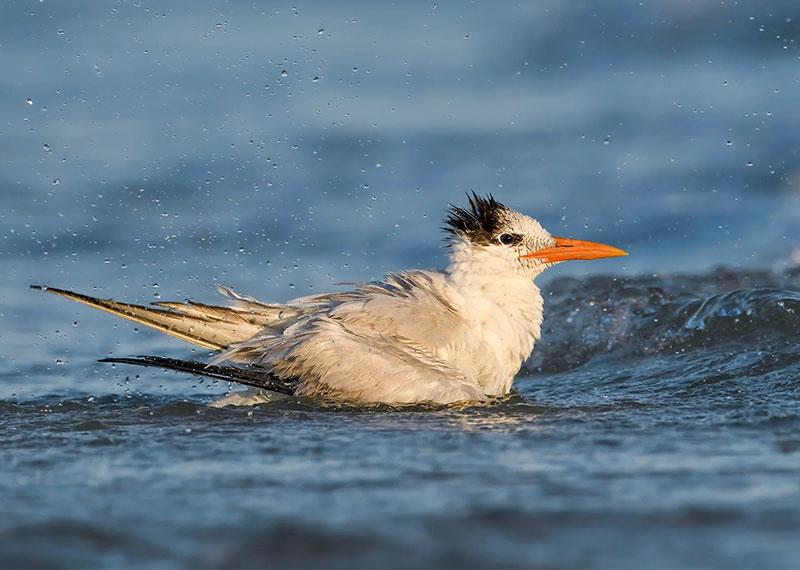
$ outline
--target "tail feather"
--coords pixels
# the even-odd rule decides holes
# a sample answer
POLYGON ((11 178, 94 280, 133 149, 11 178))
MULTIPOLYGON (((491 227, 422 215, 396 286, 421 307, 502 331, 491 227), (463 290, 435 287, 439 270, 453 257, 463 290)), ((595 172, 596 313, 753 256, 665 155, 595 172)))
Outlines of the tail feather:
POLYGON ((186 303, 174 302, 157 302, 152 304, 156 306, 162 307, 179 312, 187 316, 191 317, 251 325, 255 325, 260 328, 269 326, 277 320, 277 316, 252 313, 235 308, 210 305, 203 304, 190 301, 186 303))
POLYGON ((119 363, 162 368, 223 380, 293 396, 297 381, 281 379, 262 368, 257 366, 244 367, 212 365, 195 361, 189 361, 153 356, 138 356, 136 357, 108 358, 99 360, 99 362, 119 363))
POLYGON ((45 291, 57 295, 91 306, 211 350, 223 350, 231 344, 248 340, 272 322, 277 322, 279 318, 275 311, 253 312, 234 307, 220 307, 204 305, 197 303, 156 303, 167 310, 100 299, 70 291, 41 286, 30 286, 34 289, 45 291))

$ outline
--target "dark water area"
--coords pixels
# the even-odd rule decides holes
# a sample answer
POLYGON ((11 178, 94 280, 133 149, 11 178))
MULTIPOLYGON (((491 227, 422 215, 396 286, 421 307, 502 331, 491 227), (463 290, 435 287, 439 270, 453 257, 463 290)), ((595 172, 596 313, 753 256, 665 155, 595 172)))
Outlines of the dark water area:
POLYGON ((6 2, 0 9, 3 103, 0 113, 0 466, 0 567, 450 567, 797 568, 800 564, 800 109, 800 6, 795 2, 662 2, 474 4, 282 3, 6 2), (487 405, 460 407, 354 407, 291 399, 251 408, 216 409, 207 405, 233 388, 223 382, 96 362, 100 357, 145 354, 202 359, 209 353, 90 309, 33 291, 27 285, 44 284, 142 304, 162 300, 218 302, 214 282, 270 302, 333 289, 335 282, 378 280, 389 270, 445 266, 440 226, 444 207, 474 188, 539 219, 554 235, 601 241, 630 251, 629 258, 561 264, 540 277, 545 300, 543 335, 507 398, 487 405))

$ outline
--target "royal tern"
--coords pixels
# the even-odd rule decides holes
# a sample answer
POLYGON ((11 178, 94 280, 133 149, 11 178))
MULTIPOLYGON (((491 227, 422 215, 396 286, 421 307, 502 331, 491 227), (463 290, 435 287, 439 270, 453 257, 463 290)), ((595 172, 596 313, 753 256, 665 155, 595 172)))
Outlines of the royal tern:
POLYGON ((467 209, 450 205, 445 222, 450 263, 446 270, 412 270, 389 274, 382 282, 363 284, 350 291, 301 297, 282 304, 264 303, 221 286, 217 288, 232 301, 231 306, 214 306, 191 302, 157 302, 153 308, 94 298, 64 290, 33 286, 89 305, 220 353, 211 364, 154 357, 109 358, 103 360, 168 368, 245 384, 255 389, 221 399, 218 404, 248 404, 262 401, 276 393, 395 404, 429 402, 446 404, 461 401, 479 401, 508 394, 515 376, 541 334, 543 299, 533 279, 549 266, 565 260, 592 259, 628 255, 618 248, 596 243, 551 236, 536 220, 510 209, 493 198, 471 195, 467 209), (221 360, 240 364, 220 366, 221 360))

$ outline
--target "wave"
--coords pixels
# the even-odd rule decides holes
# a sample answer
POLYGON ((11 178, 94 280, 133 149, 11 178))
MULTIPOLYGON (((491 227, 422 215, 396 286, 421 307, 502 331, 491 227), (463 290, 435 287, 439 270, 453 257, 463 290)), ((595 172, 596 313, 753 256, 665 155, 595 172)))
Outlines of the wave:
POLYGON ((710 349, 797 352, 797 336, 800 331, 800 271, 792 270, 783 273, 721 270, 705 275, 683 275, 622 278, 610 276, 590 278, 586 280, 562 279, 551 282, 545 289, 545 319, 542 338, 524 369, 529 372, 558 372, 584 365, 593 359, 680 354, 699 349, 710 349))

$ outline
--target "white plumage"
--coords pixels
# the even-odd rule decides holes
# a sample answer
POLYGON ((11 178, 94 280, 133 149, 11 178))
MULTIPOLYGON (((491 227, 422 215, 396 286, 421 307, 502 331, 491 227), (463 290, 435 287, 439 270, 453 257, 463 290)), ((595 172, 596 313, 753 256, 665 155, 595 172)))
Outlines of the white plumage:
MULTIPOLYGON (((283 380, 297 396, 323 396, 357 401, 396 403, 477 401, 508 394, 514 377, 540 337, 543 301, 533 279, 552 263, 568 259, 589 259, 627 254, 610 246, 552 237, 536 220, 507 208, 491 197, 471 196, 468 210, 451 206, 447 220, 450 264, 445 271, 407 271, 390 274, 380 283, 362 285, 351 291, 303 297, 280 304, 267 304, 220 287, 234 303, 230 308, 191 303, 156 303, 156 309, 93 298, 57 289, 41 288, 94 306, 204 347, 222 351, 214 362, 229 361, 253 365, 266 376, 283 380)), ((221 399, 220 404, 250 404, 270 397, 254 390, 221 399)))

